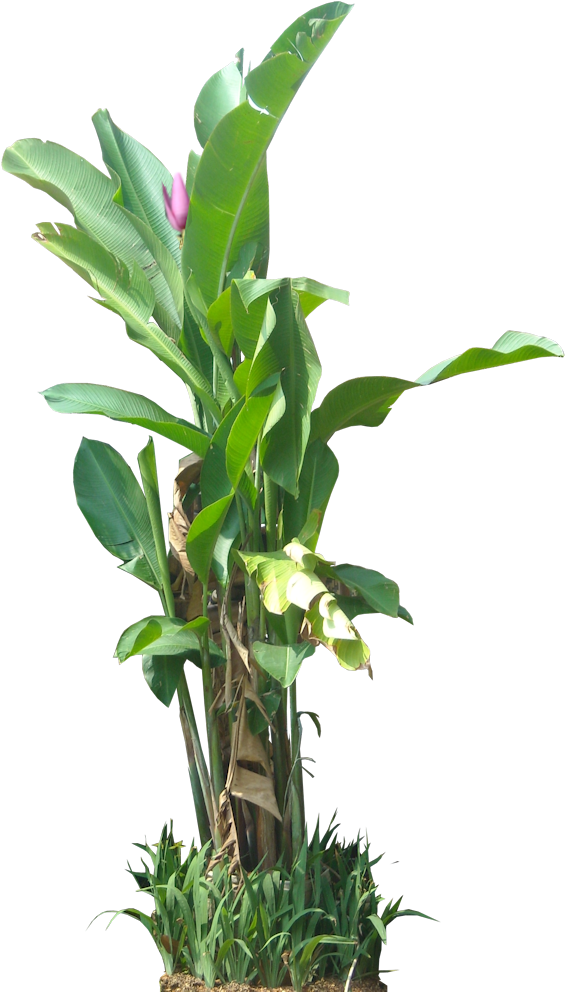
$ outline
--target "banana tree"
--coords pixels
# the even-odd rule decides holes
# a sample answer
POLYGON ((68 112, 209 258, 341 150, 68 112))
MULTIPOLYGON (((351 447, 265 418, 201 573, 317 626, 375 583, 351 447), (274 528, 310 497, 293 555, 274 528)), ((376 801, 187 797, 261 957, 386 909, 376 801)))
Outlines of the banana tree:
POLYGON ((507 331, 489 348, 475 347, 435 365, 414 381, 373 374, 342 382, 315 405, 322 368, 306 320, 325 300, 348 304, 348 293, 304 276, 268 278, 269 234, 268 147, 301 84, 352 8, 338 1, 311 9, 282 32, 259 65, 245 73, 243 51, 206 82, 195 103, 194 124, 201 151, 190 151, 185 177, 172 174, 149 150, 119 128, 105 109, 93 115, 107 175, 61 145, 32 139, 19 140, 4 153, 3 169, 44 191, 71 211, 76 225, 40 223, 33 239, 76 271, 98 294, 97 302, 124 319, 127 335, 162 361, 186 386, 188 410, 173 415, 143 395, 97 384, 68 383, 51 386, 42 394, 51 408, 63 413, 94 414, 141 426, 183 448, 165 533, 152 436, 139 455, 139 478, 111 445, 83 438, 75 460, 74 481, 77 503, 100 543, 122 562, 119 567, 156 590, 156 612, 125 629, 118 641, 115 654, 121 664, 138 655, 148 687, 165 707, 177 700, 201 842, 212 841, 216 860, 228 856, 232 870, 294 858, 303 845, 305 827, 301 722, 318 716, 300 711, 296 676, 317 645, 329 651, 346 671, 371 673, 370 650, 353 623, 358 615, 376 613, 413 623, 409 611, 400 602, 398 584, 375 569, 333 561, 318 550, 322 522, 340 469, 330 441, 336 432, 357 426, 380 427, 402 394, 465 373, 563 353, 559 345, 545 337, 507 331), (201 684, 207 738, 202 741, 194 711, 201 684))

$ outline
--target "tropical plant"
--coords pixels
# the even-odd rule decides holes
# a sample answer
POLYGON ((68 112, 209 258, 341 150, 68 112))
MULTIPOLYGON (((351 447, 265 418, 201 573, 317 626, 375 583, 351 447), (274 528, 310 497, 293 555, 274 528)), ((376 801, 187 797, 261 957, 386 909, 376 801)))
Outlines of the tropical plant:
MULTIPOLYGON (((489 348, 475 347, 437 364, 414 381, 371 374, 343 382, 314 405, 322 368, 305 319, 326 300, 347 304, 349 294, 307 277, 267 278, 269 254, 269 208, 266 153, 282 119, 300 86, 351 9, 348 4, 332 1, 306 12, 281 33, 259 65, 244 74, 243 52, 206 82, 195 103, 194 121, 201 152, 190 151, 185 179, 172 175, 150 151, 118 127, 105 109, 93 117, 108 175, 60 145, 35 139, 19 140, 4 153, 3 168, 48 194, 71 211, 76 225, 41 223, 33 239, 81 275, 99 295, 98 303, 123 318, 130 339, 148 349, 186 385, 192 416, 173 415, 143 395, 97 384, 67 383, 49 387, 43 394, 50 408, 65 413, 94 414, 141 426, 183 447, 166 541, 152 437, 138 456, 141 484, 119 453, 108 444, 84 438, 75 459, 74 480, 77 503, 100 543, 122 562, 119 567, 157 591, 161 609, 125 629, 115 649, 120 663, 139 655, 145 680, 159 701, 168 707, 177 696, 201 844, 212 853, 208 872, 227 861, 230 873, 297 865, 305 849, 304 760, 301 751, 302 720, 308 715, 319 728, 318 715, 299 711, 296 679, 302 665, 318 644, 329 650, 345 670, 371 672, 370 652, 353 622, 358 614, 379 613, 413 623, 408 610, 400 604, 398 584, 374 569, 331 561, 316 550, 324 517, 339 472, 330 441, 336 432, 355 426, 379 427, 402 394, 463 373, 564 353, 558 344, 544 337, 507 331, 489 348), (199 679, 200 670, 207 742, 201 742, 193 702, 199 679)), ((316 885, 345 941, 355 940, 364 861, 344 880, 343 901, 353 905, 353 916, 341 919, 321 874, 316 885)), ((189 924, 169 917, 168 893, 157 914, 164 926, 160 949, 169 968, 185 931, 190 944, 189 924)), ((291 954, 297 984, 322 942, 301 930, 291 954)), ((358 952, 378 965, 377 942, 384 934, 369 913, 358 952)), ((207 980, 212 974, 192 956, 187 964, 207 980)), ((160 853, 151 884, 158 899, 160 894, 160 853)), ((262 883, 260 906, 264 905, 272 881, 262 883)), ((235 954, 233 941, 224 953, 225 967, 235 954)), ((397 904, 386 909, 389 919, 402 914, 397 904)))

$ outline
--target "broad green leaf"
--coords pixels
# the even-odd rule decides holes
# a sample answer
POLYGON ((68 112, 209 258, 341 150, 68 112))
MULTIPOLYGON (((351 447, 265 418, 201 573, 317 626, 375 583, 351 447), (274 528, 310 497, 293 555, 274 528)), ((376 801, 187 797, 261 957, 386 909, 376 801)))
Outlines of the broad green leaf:
POLYGON ((49 388, 42 393, 52 410, 63 413, 78 413, 102 415, 114 420, 130 423, 153 431, 178 443, 204 458, 210 443, 210 436, 193 425, 168 413, 155 403, 141 395, 102 385, 82 383, 64 383, 49 388))
POLYGON ((194 272, 208 306, 223 292, 227 273, 237 258, 242 245, 250 241, 268 244, 268 191, 265 167, 265 154, 280 121, 308 72, 349 10, 345 4, 336 17, 331 17, 337 8, 330 4, 317 9, 317 18, 328 16, 321 27, 310 27, 306 17, 306 40, 299 55, 296 51, 296 39, 289 40, 286 50, 282 35, 275 44, 280 47, 245 77, 245 84, 249 98, 224 116, 215 127, 204 149, 196 174, 184 244, 182 261, 183 273, 194 272), (264 187, 257 193, 260 181, 264 187))
MULTIPOLYGON (((336 595, 336 600, 339 606, 350 620, 353 620, 356 616, 368 614, 379 614, 383 612, 368 604, 360 595, 355 594, 353 595, 336 595)), ((403 606, 399 605, 397 615, 398 617, 413 625, 413 619, 410 613, 403 606)))
POLYGON ((288 688, 294 681, 305 658, 311 656, 314 652, 314 646, 307 642, 291 645, 277 646, 263 642, 256 641, 253 645, 255 656, 261 667, 278 681, 284 688, 288 688))
POLYGON ((156 272, 160 271, 165 280, 170 291, 169 299, 162 293, 160 302, 156 301, 153 314, 158 324, 178 343, 183 322, 184 300, 182 281, 179 269, 173 256, 151 229, 143 220, 124 210, 133 226, 142 238, 154 257, 154 263, 145 273, 150 284, 154 279, 156 272))
POLYGON ((563 357, 563 350, 559 344, 548 338, 520 332, 509 331, 502 335, 491 348, 471 348, 460 355, 439 363, 430 369, 416 380, 417 384, 426 385, 460 374, 510 364, 541 357, 563 357))
POLYGON ((178 268, 180 264, 180 252, 178 236, 167 220, 164 208, 163 185, 171 192, 172 177, 169 171, 150 150, 116 126, 107 110, 99 110, 93 115, 92 120, 98 136, 105 164, 117 174, 120 180, 124 207, 148 226, 171 254, 178 268))
POLYGON ((238 510, 234 501, 228 511, 215 545, 212 560, 212 569, 221 585, 225 588, 229 579, 230 567, 230 555, 233 547, 240 544, 240 527, 238 510))
POLYGON ((142 660, 142 671, 148 686, 154 694, 165 706, 169 706, 175 694, 184 666, 184 658, 179 656, 143 655, 142 660))
MULTIPOLYGON (((226 448, 232 427, 243 407, 244 400, 242 397, 228 412, 218 427, 213 437, 202 467, 200 481, 203 506, 206 506, 229 494, 232 490, 232 485, 227 472, 226 461, 226 448)), ((243 472, 239 479, 239 491, 251 508, 255 507, 257 493, 253 481, 247 473, 243 472)))
POLYGON ((225 461, 228 476, 231 483, 236 490, 248 463, 252 451, 268 414, 273 399, 272 394, 267 396, 250 396, 241 408, 231 428, 227 441, 225 461))
POLYGON ((256 390, 263 392, 271 382, 272 387, 280 387, 280 357, 272 346, 270 340, 272 334, 276 326, 276 314, 271 302, 267 298, 263 322, 260 329, 246 386, 246 394, 248 398, 256 390))
POLYGON ((124 263, 83 232, 68 225, 59 225, 58 231, 52 224, 39 224, 39 232, 33 236, 35 240, 63 260, 93 286, 102 297, 102 303, 125 319, 128 336, 151 351, 189 385, 213 416, 220 416, 212 395, 210 383, 185 357, 171 338, 157 325, 148 321, 154 306, 154 296, 152 288, 139 266, 134 262, 130 273, 124 263))
POLYGON ((399 604, 398 613, 398 617, 413 625, 414 621, 411 615, 407 609, 400 605, 399 604))
POLYGON ((381 376, 352 379, 341 384, 327 394, 322 403, 312 414, 310 440, 321 438, 327 441, 336 431, 352 426, 378 426, 384 421, 392 405, 405 390, 424 385, 428 385, 456 375, 514 363, 540 357, 563 357, 563 351, 559 344, 549 339, 519 332, 507 332, 495 344, 492 349, 472 348, 461 355, 439 363, 413 382, 381 376))
POLYGON ((153 440, 150 436, 148 442, 138 455, 138 463, 156 550, 156 554, 161 582, 163 601, 168 611, 175 613, 173 593, 170 584, 170 577, 167 546, 165 541, 156 462, 155 449, 153 440))
POLYGON ((185 659, 196 652, 200 658, 200 638, 209 621, 203 617, 199 617, 189 623, 177 617, 149 616, 135 623, 126 629, 121 636, 116 647, 115 655, 121 663, 136 655, 158 655, 181 656, 185 659))
POLYGON ((306 317, 324 302, 332 300, 349 306, 349 292, 344 290, 337 289, 309 278, 292 278, 292 288, 299 293, 302 310, 306 317))
POLYGON ((380 425, 388 414, 392 405, 405 390, 417 387, 417 383, 384 376, 366 376, 345 381, 329 392, 319 407, 312 412, 310 437, 311 443, 318 438, 326 442, 336 431, 353 426, 365 426, 372 427, 380 425))
POLYGON ((230 287, 231 313, 232 327, 237 343, 246 359, 253 360, 258 340, 265 316, 268 299, 268 294, 263 294, 247 303, 242 298, 242 290, 255 280, 242 280, 233 280, 230 287))
POLYGON ((151 273, 151 285, 156 301, 166 306, 170 298, 170 290, 149 249, 137 233, 118 203, 114 201, 115 183, 83 158, 60 145, 35 139, 22 139, 6 150, 2 162, 4 169, 50 195, 72 212, 78 228, 93 239, 99 242, 129 268, 137 264, 142 272, 151 273))
MULTIPOLYGON (((153 656, 163 661, 178 663, 182 666, 187 659, 201 670, 202 666, 201 644, 199 638, 207 622, 202 616, 188 624, 180 618, 172 618, 161 616, 151 616, 137 622, 126 629, 121 636, 115 654, 121 663, 133 656, 142 656, 144 667, 153 656)), ((226 660, 220 648, 210 639, 209 646, 211 666, 216 667, 224 665, 226 660)))
POLYGON ((378 611, 392 617, 397 617, 399 608, 399 592, 397 584, 377 571, 347 564, 331 567, 331 574, 364 599, 367 603, 378 611))
POLYGON ((384 923, 382 919, 375 914, 370 914, 367 918, 372 924, 382 941, 386 943, 387 938, 386 933, 386 928, 384 923))
POLYGON ((228 495, 232 490, 232 484, 229 478, 226 467, 226 448, 231 429, 245 403, 242 397, 239 402, 227 413, 217 428, 212 438, 201 469, 200 482, 202 501, 202 506, 205 507, 228 495))
POLYGON ((194 112, 194 125, 198 140, 203 148, 216 126, 223 117, 242 102, 245 98, 242 76, 243 49, 236 56, 234 60, 213 75, 204 85, 196 101, 194 112))
POLYGON ((310 432, 310 414, 321 372, 321 365, 302 313, 297 295, 291 291, 290 284, 282 287, 275 305, 276 325, 260 354, 271 348, 277 359, 280 370, 280 388, 276 393, 270 413, 264 428, 261 446, 261 460, 265 471, 272 479, 295 497, 299 495, 298 481, 310 432))
POLYGON ((282 52, 297 50, 305 60, 310 61, 317 51, 321 38, 325 46, 338 28, 341 21, 350 11, 353 6, 342 2, 329 2, 315 7, 304 13, 285 29, 270 49, 275 54, 282 52))
POLYGON ((284 499, 283 515, 284 536, 286 543, 293 537, 299 534, 314 510, 319 510, 321 515, 317 530, 312 539, 302 541, 315 549, 324 514, 339 473, 339 467, 336 456, 325 443, 319 439, 308 445, 299 478, 299 494, 296 499, 286 492, 284 499))
POLYGON ((127 564, 135 562, 131 572, 158 590, 161 585, 155 547, 147 505, 142 490, 132 471, 119 453, 109 445, 102 442, 83 438, 75 460, 74 473, 74 485, 77 503, 95 535, 107 550, 127 564))
POLYGON ((231 289, 229 286, 211 306, 208 310, 207 318, 209 326, 218 337, 226 355, 231 356, 233 346, 234 338, 231 314, 231 289))
POLYGON ((164 286, 154 311, 155 319, 174 339, 178 341, 183 315, 183 293, 180 272, 180 250, 178 236, 166 218, 163 199, 163 185, 170 192, 173 178, 163 164, 145 147, 116 126, 107 110, 99 110, 92 118, 100 142, 104 160, 110 173, 116 175, 120 181, 121 205, 129 221, 139 234, 155 261, 145 271, 148 279, 151 283, 160 271, 170 291, 170 299, 165 299, 164 286))
POLYGON ((234 494, 233 492, 202 509, 196 516, 189 529, 186 544, 186 551, 189 561, 201 582, 207 586, 214 549, 234 494))

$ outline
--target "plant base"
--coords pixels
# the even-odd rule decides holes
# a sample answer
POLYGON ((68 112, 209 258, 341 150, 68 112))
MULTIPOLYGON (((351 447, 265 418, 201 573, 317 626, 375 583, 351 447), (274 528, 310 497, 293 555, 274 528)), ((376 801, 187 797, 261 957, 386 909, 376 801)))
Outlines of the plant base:
MULTIPOLYGON (((203 992, 206 988, 205 983, 187 973, 177 973, 171 976, 164 974, 160 980, 160 992, 203 992)), ((375 978, 363 978, 351 981, 350 988, 351 992, 387 992, 387 985, 375 978)), ((278 990, 267 990, 260 986, 252 986, 233 982, 216 986, 218 992, 257 992, 291 992, 292 988, 290 985, 278 990)), ((331 978, 320 980, 310 985, 304 987, 307 992, 343 992, 345 983, 335 979, 331 978)))

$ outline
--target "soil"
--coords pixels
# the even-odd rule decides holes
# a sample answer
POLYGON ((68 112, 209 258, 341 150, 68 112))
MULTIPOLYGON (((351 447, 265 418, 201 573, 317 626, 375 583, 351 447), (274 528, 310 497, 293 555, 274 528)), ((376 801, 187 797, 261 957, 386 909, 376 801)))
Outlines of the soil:
MULTIPOLYGON (((205 983, 187 973, 177 973, 171 976, 163 975, 160 980, 160 992, 205 992, 206 988, 205 983)), ((387 992, 387 985, 374 978, 363 978, 351 981, 350 988, 351 992, 387 992)), ((310 985, 304 986, 305 992, 343 992, 345 983, 335 979, 322 979, 310 985)), ((261 986, 252 986, 233 982, 215 986, 218 992, 269 992, 261 986)), ((270 992, 292 992, 291 985, 270 992)))

